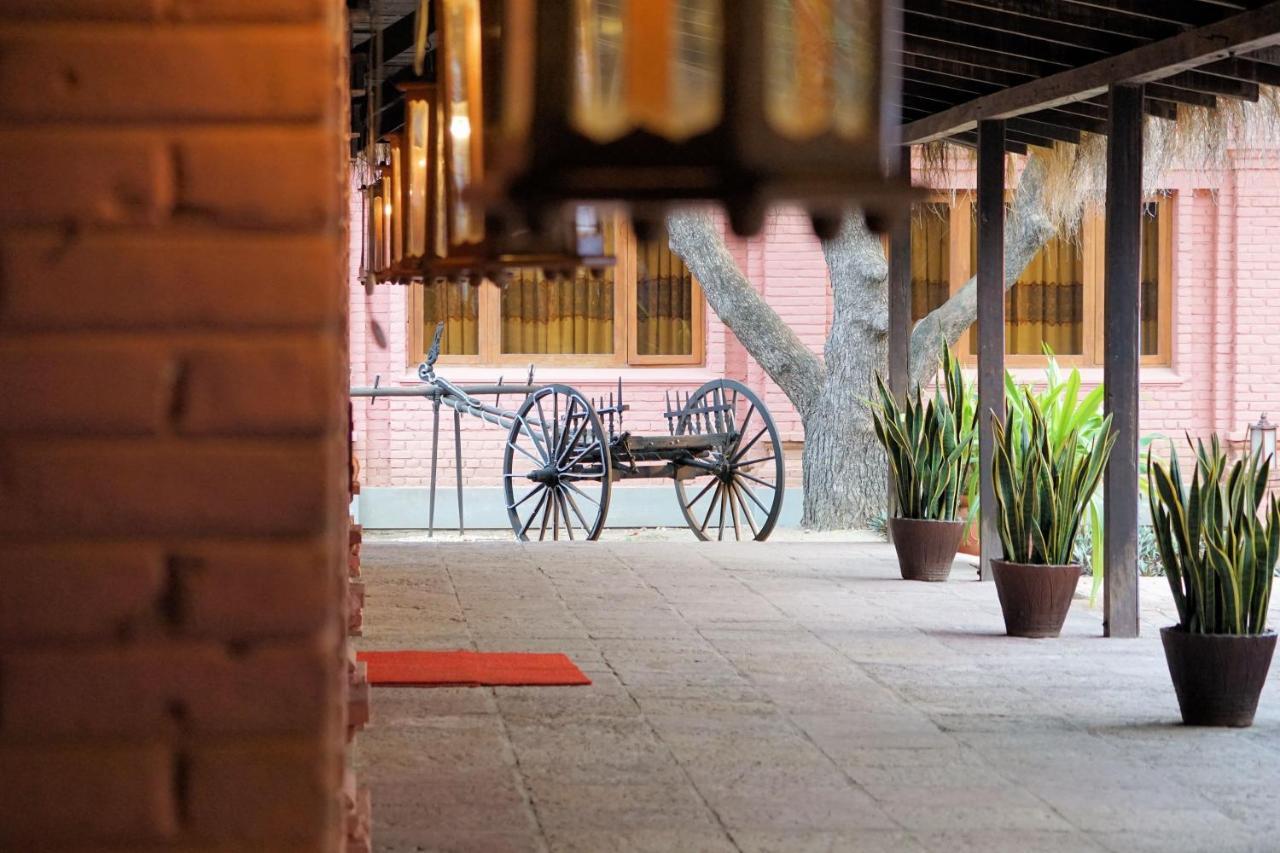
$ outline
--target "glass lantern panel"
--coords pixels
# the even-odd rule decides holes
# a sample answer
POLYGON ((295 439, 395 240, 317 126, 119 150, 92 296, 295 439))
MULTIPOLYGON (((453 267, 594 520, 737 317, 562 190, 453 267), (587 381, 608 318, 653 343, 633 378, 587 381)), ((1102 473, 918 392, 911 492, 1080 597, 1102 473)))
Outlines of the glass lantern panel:
POLYGON ((386 267, 384 252, 385 241, 384 234, 384 203, 381 180, 374 185, 371 191, 372 241, 369 252, 370 268, 376 272, 382 272, 386 267))
POLYGON ((482 211, 474 201, 467 200, 465 196, 483 178, 483 156, 482 99, 480 69, 480 21, 478 0, 443 0, 444 84, 446 97, 449 198, 449 224, 452 244, 479 242, 484 236, 482 211))
POLYGON ((834 117, 833 128, 838 135, 848 139, 862 138, 870 133, 875 123, 874 118, 880 107, 878 67, 881 37, 878 0, 840 0, 835 7, 832 52, 834 100, 834 117))
POLYGON ((880 107, 876 86, 876 68, 879 40, 878 0, 767 0, 765 20, 765 107, 767 119, 778 133, 797 140, 832 132, 851 139, 862 137, 871 125, 871 118, 880 107))
POLYGON ((404 246, 403 237, 404 213, 403 204, 403 174, 402 151, 398 139, 391 145, 390 182, 390 199, 392 211, 392 240, 391 259, 392 263, 397 263, 402 259, 404 246))
POLYGON ((577 129, 587 137, 600 141, 614 139, 624 134, 630 122, 624 96, 624 16, 626 0, 573 0, 575 13, 573 23, 576 49, 572 58, 574 82, 573 121, 577 129))
POLYGON ((722 112, 723 68, 722 50, 723 34, 721 14, 722 3, 717 0, 676 0, 675 5, 674 45, 670 58, 672 72, 668 88, 670 103, 665 111, 665 125, 657 124, 669 138, 680 139, 708 131, 720 121, 722 112))
POLYGON ((387 268, 391 265, 393 254, 394 210, 394 203, 392 197, 392 184, 389 166, 384 166, 381 181, 380 200, 382 212, 382 268, 387 268))
POLYGON ((407 102, 406 128, 408 177, 407 226, 405 245, 406 255, 413 257, 420 257, 426 254, 427 231, 428 153, 429 117, 429 104, 425 99, 411 98, 407 102))
POLYGON ((721 116, 722 43, 721 0, 575 0, 575 50, 573 124, 586 136, 600 142, 612 141, 639 127, 675 140, 709 130, 721 116))

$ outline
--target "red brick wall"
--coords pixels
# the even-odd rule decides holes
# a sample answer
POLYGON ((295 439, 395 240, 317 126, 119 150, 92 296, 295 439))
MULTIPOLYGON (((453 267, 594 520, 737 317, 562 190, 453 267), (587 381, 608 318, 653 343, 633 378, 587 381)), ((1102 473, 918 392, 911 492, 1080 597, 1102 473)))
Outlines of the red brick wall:
MULTIPOLYGON (((1171 364, 1142 368, 1141 429, 1181 441, 1183 431, 1244 439, 1246 426, 1267 411, 1274 422, 1280 414, 1280 388, 1274 381, 1274 365, 1280 350, 1280 291, 1280 147, 1264 150, 1233 150, 1215 171, 1176 171, 1164 177, 1161 188, 1173 191, 1173 311, 1171 364)), ((781 208, 770 215, 761 235, 748 241, 729 238, 731 252, 749 279, 809 347, 821 354, 831 315, 831 296, 821 250, 803 213, 781 208)), ((660 413, 664 388, 689 390, 710 377, 724 375, 740 379, 762 394, 787 441, 801 442, 804 434, 798 417, 785 397, 711 311, 707 314, 706 365, 692 368, 541 369, 541 379, 578 385, 594 397, 623 375, 632 407, 627 424, 635 431, 666 431, 660 413)), ((382 398, 375 404, 356 400, 357 445, 366 464, 364 486, 422 486, 429 478, 430 410, 424 400, 382 398)), ((370 384, 377 373, 384 384, 417 383, 405 352, 405 290, 382 286, 366 297, 353 271, 353 384, 370 384), (390 346, 380 349, 368 332, 371 320, 383 325, 390 346)), ((499 482, 504 432, 482 423, 465 421, 462 441, 467 485, 492 485, 499 482)), ((445 366, 441 370, 454 380, 491 382, 502 372, 512 379, 513 368, 445 366)), ((443 429, 440 476, 444 489, 452 486, 452 426, 446 416, 443 429)), ((973 168, 959 162, 948 175, 954 189, 972 189, 973 168)), ((1081 369, 1086 389, 1102 381, 1101 367, 1081 369)), ((1033 382, 1044 374, 1041 368, 1015 368, 1018 380, 1033 382)), ((798 486, 799 464, 789 465, 789 478, 798 486)))
POLYGON ((340 5, 334 0, 5 0, 0 9, 0 329, 0 634, 0 850, 108 849, 331 850, 339 837, 345 629, 342 600, 347 558, 346 360, 341 101, 346 95, 340 5))

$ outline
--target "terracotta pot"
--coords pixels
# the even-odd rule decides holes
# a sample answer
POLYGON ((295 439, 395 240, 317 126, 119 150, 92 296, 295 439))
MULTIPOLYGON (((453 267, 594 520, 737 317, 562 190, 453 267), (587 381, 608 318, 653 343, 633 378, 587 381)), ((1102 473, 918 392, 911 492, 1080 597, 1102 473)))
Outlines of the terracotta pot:
POLYGON ((1252 724, 1261 691, 1265 682, 1278 637, 1273 630, 1257 635, 1197 634, 1184 632, 1178 625, 1160 629, 1168 665, 1184 723, 1188 725, 1246 727, 1252 724))
MULTIPOLYGON (((980 523, 976 521, 970 528, 967 535, 963 537, 958 548, 958 552, 972 556, 981 556, 980 541, 979 535, 980 531, 980 523)), ((958 517, 966 520, 970 517, 968 500, 966 496, 959 500, 958 517)))
POLYGON ((947 581, 963 530, 963 521, 950 521, 896 518, 889 519, 890 532, 897 554, 901 575, 904 579, 936 582, 947 581))
POLYGON ((969 530, 968 535, 963 537, 958 549, 959 553, 963 553, 968 555, 977 557, 981 556, 981 551, 979 533, 979 524, 975 522, 969 530))
POLYGON ((991 565, 1008 635, 1029 638, 1046 638, 1059 636, 1083 568, 1077 564, 1056 566, 1024 564, 992 559, 991 565))

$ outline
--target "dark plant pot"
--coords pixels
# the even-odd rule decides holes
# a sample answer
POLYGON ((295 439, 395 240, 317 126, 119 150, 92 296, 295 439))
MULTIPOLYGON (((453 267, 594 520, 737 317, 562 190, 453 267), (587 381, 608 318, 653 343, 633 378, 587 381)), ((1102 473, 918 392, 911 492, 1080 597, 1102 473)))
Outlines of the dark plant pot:
POLYGON ((1055 566, 1024 564, 992 559, 991 564, 1008 636, 1031 638, 1059 637, 1083 568, 1079 564, 1055 566))
POLYGON ((1176 626, 1160 629, 1168 665, 1184 723, 1188 725, 1209 726, 1248 727, 1252 724, 1261 691, 1265 682, 1278 637, 1273 630, 1258 635, 1190 634, 1176 626))
POLYGON ((947 581, 962 535, 964 522, 899 518, 895 517, 888 522, 903 579, 936 582, 947 581))

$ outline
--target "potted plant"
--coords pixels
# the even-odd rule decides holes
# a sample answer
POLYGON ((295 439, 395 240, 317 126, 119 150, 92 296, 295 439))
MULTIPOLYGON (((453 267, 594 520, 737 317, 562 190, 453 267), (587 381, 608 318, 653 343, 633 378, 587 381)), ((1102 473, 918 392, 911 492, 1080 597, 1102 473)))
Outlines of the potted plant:
POLYGON ((1103 419, 1100 431, 1093 441, 1081 441, 1080 426, 1069 429, 1060 441, 1055 440, 1040 403, 1030 389, 1023 389, 1020 401, 1024 417, 1008 419, 1007 426, 993 419, 994 445, 993 470, 998 528, 1005 559, 992 561, 992 571, 1009 636, 1038 638, 1059 636, 1082 570, 1080 564, 1073 561, 1076 539, 1114 443, 1110 415, 1103 419))
MULTIPOLYGON (((1041 347, 1046 360, 1044 376, 1027 385, 1019 386, 1011 372, 1004 372, 1005 394, 1008 405, 1006 424, 1027 420, 1025 388, 1033 394, 1047 426, 1055 451, 1061 450, 1069 439, 1091 446, 1102 433, 1104 387, 1100 384, 1085 393, 1081 375, 1077 367, 1063 372, 1052 348, 1045 344, 1041 347)), ((1082 539, 1077 540, 1076 558, 1081 558, 1086 571, 1092 569, 1093 577, 1090 599, 1091 607, 1101 590, 1103 561, 1102 494, 1099 489, 1092 497, 1081 528, 1082 539)), ((980 512, 979 484, 975 465, 961 509, 967 521, 966 536, 961 542, 960 552, 978 556, 980 552, 978 532, 980 512)), ((1140 447, 1146 447, 1156 436, 1145 436, 1140 439, 1140 447)))
POLYGON ((872 407, 875 434, 888 455, 896 513, 887 523, 898 558, 903 579, 945 582, 950 572, 965 525, 956 515, 972 463, 975 428, 974 407, 966 401, 967 390, 959 361, 943 346, 941 361, 942 379, 931 398, 925 403, 918 388, 901 406, 877 375, 878 400, 872 407))
POLYGON ((1195 443, 1196 465, 1189 489, 1184 486, 1174 450, 1167 465, 1148 456, 1148 494, 1159 553, 1177 607, 1179 623, 1161 630, 1166 657, 1185 724, 1243 727, 1251 725, 1276 644, 1276 633, 1265 626, 1276 562, 1280 552, 1280 507, 1272 496, 1264 513, 1260 511, 1266 490, 1271 460, 1258 453, 1237 461, 1228 471, 1228 461, 1215 434, 1209 447, 1195 443))

